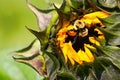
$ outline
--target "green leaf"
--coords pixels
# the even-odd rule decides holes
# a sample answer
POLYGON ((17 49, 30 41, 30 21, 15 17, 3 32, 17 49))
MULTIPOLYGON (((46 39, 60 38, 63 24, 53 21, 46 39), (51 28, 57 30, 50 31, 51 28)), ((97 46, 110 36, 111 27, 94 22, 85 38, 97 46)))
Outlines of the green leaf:
MULTIPOLYGON (((100 57, 98 57, 95 59, 94 63, 93 63, 92 68, 90 68, 90 72, 89 75, 87 76, 87 78, 86 78, 87 80, 104 80, 103 78, 103 76, 105 77, 105 75, 103 75, 104 72, 107 72, 106 75, 112 74, 108 72, 108 67, 110 67, 111 66, 111 63, 109 60, 106 56, 100 56, 100 57)), ((112 80, 110 76, 107 76, 107 79, 105 79, 105 80, 112 80)), ((114 68, 116 68, 115 66, 114 68)), ((118 69, 117 69, 118 70, 118 69)), ((118 72, 119 72, 119 71, 118 72)))
POLYGON ((103 19, 100 19, 106 27, 105 29, 101 29, 103 32, 105 36, 106 40, 107 43, 111 45, 120 45, 120 35, 119 30, 120 32, 120 26, 119 28, 120 24, 120 20, 119 22, 120 14, 113 14, 108 17, 103 19))
POLYGON ((46 52, 45 54, 47 54, 49 58, 46 62, 47 69, 47 73, 49 77, 49 80, 51 80, 55 79, 58 71, 60 67, 59 61, 58 60, 53 54, 53 53, 46 52))
POLYGON ((120 14, 119 13, 115 13, 113 14, 112 14, 109 16, 105 18, 100 18, 100 19, 107 28, 112 25, 116 23, 120 23, 120 19, 119 21, 120 17, 120 14))
POLYGON ((105 36, 105 37, 107 44, 114 45, 120 45, 120 23, 116 23, 110 26, 106 26, 108 27, 104 29, 101 29, 105 36))
POLYGON ((80 65, 76 68, 76 72, 77 76, 79 76, 81 80, 83 80, 89 75, 90 71, 89 70, 91 66, 87 64, 83 64, 85 65, 80 65))
POLYGON ((86 80, 96 80, 92 73, 90 73, 87 78, 83 79, 86 80))
POLYGON ((97 47, 99 51, 100 51, 105 55, 106 55, 107 58, 105 58, 112 62, 112 64, 116 66, 116 67, 120 69, 120 48, 119 47, 111 46, 100 46, 102 47, 97 47))
POLYGON ((92 70, 91 68, 91 73, 90 74, 94 75, 91 77, 93 77, 98 80, 100 80, 102 73, 105 69, 103 68, 109 66, 110 62, 110 61, 105 58, 105 56, 99 56, 101 57, 96 57, 96 58, 93 63, 92 70))
POLYGON ((74 75, 69 72, 64 72, 62 73, 58 73, 57 78, 57 80, 76 80, 80 80, 78 79, 80 78, 76 79, 74 75))
POLYGON ((112 32, 119 35, 120 33, 120 23, 116 23, 106 28, 105 30, 112 32))
POLYGON ((108 66, 110 67, 106 67, 105 71, 103 72, 100 80, 120 80, 120 71, 118 69, 113 66, 108 66))

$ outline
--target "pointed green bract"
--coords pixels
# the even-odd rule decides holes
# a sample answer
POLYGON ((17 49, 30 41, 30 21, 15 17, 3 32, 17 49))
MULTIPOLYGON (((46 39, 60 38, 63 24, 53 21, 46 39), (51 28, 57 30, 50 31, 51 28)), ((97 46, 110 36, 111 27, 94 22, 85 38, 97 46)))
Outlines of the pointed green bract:
POLYGON ((38 40, 34 40, 30 45, 25 48, 18 51, 13 52, 13 53, 17 58, 17 55, 19 59, 20 58, 24 57, 29 58, 34 57, 34 56, 39 54, 40 52, 40 44, 38 40))
POLYGON ((38 24, 39 29, 40 27, 40 31, 44 31, 48 25, 51 19, 51 15, 50 14, 46 14, 52 11, 54 9, 48 10, 41 10, 37 8, 31 4, 30 4, 29 0, 26 0, 27 4, 28 7, 33 11, 37 18, 38 24))
POLYGON ((47 36, 45 31, 41 32, 40 32, 27 28, 30 32, 36 36, 37 39, 38 37, 38 41, 39 40, 41 45, 42 45, 40 49, 43 50, 47 47, 48 43, 48 36, 47 36))
POLYGON ((76 80, 78 79, 74 77, 74 75, 69 72, 66 72, 62 73, 58 73, 57 78, 55 79, 67 80, 76 80))
POLYGON ((60 64, 58 60, 55 56, 52 55, 53 53, 46 52, 46 54, 49 56, 50 60, 49 58, 46 62, 47 70, 47 72, 49 76, 49 80, 51 80, 55 79, 57 74, 56 73, 58 70, 59 72, 60 64))
POLYGON ((119 20, 120 16, 119 12, 118 14, 115 14, 117 13, 113 14, 106 18, 102 19, 99 19, 102 21, 106 28, 104 29, 99 29, 104 33, 106 40, 106 42, 111 45, 120 45, 120 31, 119 33, 120 29, 120 21, 119 20))
POLYGON ((111 46, 102 46, 104 47, 99 47, 99 50, 109 58, 106 59, 109 59, 113 64, 114 65, 118 68, 120 69, 120 59, 119 61, 120 55, 120 48, 119 47, 111 46))
POLYGON ((120 13, 114 13, 112 14, 106 18, 102 19, 100 19, 107 28, 111 28, 108 26, 110 26, 116 23, 120 23, 120 19, 119 21, 120 17, 120 13))
POLYGON ((34 69, 41 75, 45 77, 47 76, 47 74, 45 66, 45 62, 43 56, 39 56, 41 55, 30 58, 23 57, 21 58, 14 57, 15 61, 19 62, 24 63, 30 66, 34 69))
POLYGON ((38 73, 44 76, 47 76, 45 65, 45 61, 44 58, 41 53, 40 48, 40 44, 38 40, 34 40, 29 46, 21 50, 17 51, 13 53, 15 55, 13 57, 15 61, 24 63, 30 66, 35 69, 38 73))

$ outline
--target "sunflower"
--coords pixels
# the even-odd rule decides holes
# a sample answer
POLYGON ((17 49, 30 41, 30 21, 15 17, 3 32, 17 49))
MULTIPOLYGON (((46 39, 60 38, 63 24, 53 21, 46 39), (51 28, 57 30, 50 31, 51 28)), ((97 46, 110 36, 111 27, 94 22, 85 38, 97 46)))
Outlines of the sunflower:
POLYGON ((25 63, 31 66, 40 74, 44 76, 44 80, 120 80, 120 62, 119 57, 120 59, 120 19, 120 5, 119 7, 120 1, 118 0, 63 0, 63 1, 62 5, 58 8, 54 5, 54 10, 53 8, 46 10, 39 9, 33 5, 27 0, 27 4, 29 8, 33 11, 37 18, 40 30, 41 31, 37 31, 27 28, 27 29, 35 35, 38 40, 33 41, 28 47, 22 50, 15 52, 17 56, 12 57, 16 60, 16 61, 25 63))
POLYGON ((83 62, 93 62, 94 60, 94 56, 90 50, 88 49, 91 48, 96 48, 92 45, 95 45, 100 46, 101 45, 99 41, 97 40, 100 39, 104 39, 104 35, 103 34, 98 28, 99 27, 104 27, 104 26, 98 18, 104 18, 110 15, 106 13, 101 11, 97 11, 99 12, 95 12, 84 15, 82 18, 78 19, 77 19, 72 23, 67 26, 63 26, 59 31, 57 34, 57 42, 59 42, 59 45, 61 49, 65 59, 65 62, 69 61, 68 60, 68 58, 73 66, 75 63, 76 62, 80 64, 83 64, 83 62))

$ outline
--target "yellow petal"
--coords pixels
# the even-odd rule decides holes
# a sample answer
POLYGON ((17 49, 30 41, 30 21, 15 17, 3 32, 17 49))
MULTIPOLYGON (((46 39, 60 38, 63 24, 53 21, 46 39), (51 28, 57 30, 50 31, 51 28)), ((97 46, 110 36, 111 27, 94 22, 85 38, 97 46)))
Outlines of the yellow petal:
POLYGON ((103 25, 99 20, 97 17, 102 18, 104 18, 110 15, 106 13, 101 11, 96 11, 98 12, 95 12, 84 15, 82 19, 81 20, 86 23, 90 25, 92 23, 96 24, 94 23, 101 23, 99 24, 103 25))
POLYGON ((79 51, 77 54, 79 58, 81 61, 90 62, 90 59, 89 58, 84 51, 80 50, 79 51))
POLYGON ((70 53, 69 52, 68 58, 73 66, 75 63, 74 59, 71 57, 74 56, 70 53))
POLYGON ((89 49, 85 46, 84 49, 85 47, 85 52, 88 57, 89 57, 91 63, 94 59, 94 57, 89 49))
POLYGON ((97 45, 98 46, 100 46, 100 43, 93 37, 89 37, 90 42, 97 45))
POLYGON ((66 51, 68 51, 68 47, 66 46, 70 46, 66 43, 64 43, 61 47, 61 49, 63 53, 65 60, 66 64, 67 62, 67 56, 68 52, 66 51))
POLYGON ((79 64, 82 64, 82 60, 79 58, 79 56, 77 55, 78 53, 76 53, 76 51, 73 49, 73 47, 72 47, 72 43, 70 42, 69 43, 65 43, 63 44, 63 47, 61 47, 62 51, 63 52, 65 59, 65 62, 67 62, 67 61, 69 59, 72 65, 74 65, 75 64, 75 61, 78 62, 79 64), (69 58, 67 59, 67 58, 69 58))
POLYGON ((74 64, 74 59, 73 61, 72 57, 74 53, 73 49, 71 45, 72 45, 70 41, 69 43, 64 43, 61 48, 64 56, 65 58, 65 62, 67 62, 67 57, 71 62, 73 66, 74 64))
POLYGON ((89 49, 85 46, 84 49, 85 47, 85 51, 81 50, 79 50, 79 52, 77 54, 79 57, 81 61, 88 62, 93 62, 94 58, 94 57, 89 49))
POLYGON ((89 44, 84 44, 85 46, 92 49, 97 49, 89 44))

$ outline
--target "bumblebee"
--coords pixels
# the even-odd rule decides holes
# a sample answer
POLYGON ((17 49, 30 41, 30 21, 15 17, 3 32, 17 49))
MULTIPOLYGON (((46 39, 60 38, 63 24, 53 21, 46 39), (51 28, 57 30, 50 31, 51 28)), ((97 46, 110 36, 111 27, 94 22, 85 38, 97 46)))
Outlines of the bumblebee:
POLYGON ((76 20, 74 24, 74 29, 78 32, 79 36, 84 37, 88 35, 88 30, 86 26, 85 27, 85 23, 79 20, 76 20))
POLYGON ((73 36, 77 35, 83 37, 87 36, 88 34, 88 28, 87 28, 85 23, 80 20, 76 20, 73 25, 75 27, 67 32, 67 33, 69 36, 73 36))
POLYGON ((84 44, 88 44, 92 45, 94 43, 92 42, 91 42, 89 38, 92 37, 97 37, 101 35, 97 33, 99 32, 97 31, 95 31, 96 26, 92 25, 89 27, 88 26, 86 23, 80 20, 75 20, 73 25, 73 29, 67 31, 66 33, 68 37, 65 39, 65 42, 67 42, 71 41, 72 42, 72 46, 77 53, 81 48, 84 52, 84 44))

